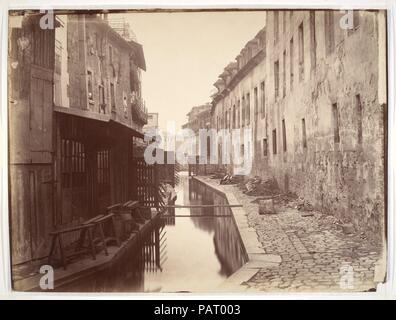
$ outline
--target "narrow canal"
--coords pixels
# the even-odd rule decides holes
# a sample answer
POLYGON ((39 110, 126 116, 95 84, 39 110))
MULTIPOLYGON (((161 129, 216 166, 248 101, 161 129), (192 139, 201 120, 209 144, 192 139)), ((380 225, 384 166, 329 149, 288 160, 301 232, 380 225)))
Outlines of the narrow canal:
MULTIPOLYGON (((246 261, 245 253, 241 244, 238 232, 229 208, 225 207, 211 207, 209 208, 182 208, 170 209, 166 217, 162 218, 152 229, 150 233, 139 244, 118 260, 112 268, 95 274, 84 280, 61 289, 61 291, 139 292, 199 292, 215 290, 228 277, 242 266, 246 261)), ((189 177, 183 171, 180 176, 180 184, 176 186, 177 198, 176 204, 183 205, 198 204, 213 205, 224 205, 228 202, 222 195, 198 181, 189 177)))

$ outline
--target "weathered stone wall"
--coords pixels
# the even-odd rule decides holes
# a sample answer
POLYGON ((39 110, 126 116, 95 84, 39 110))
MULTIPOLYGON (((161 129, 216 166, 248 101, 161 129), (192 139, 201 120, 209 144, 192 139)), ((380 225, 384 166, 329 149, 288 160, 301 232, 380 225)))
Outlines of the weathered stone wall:
POLYGON ((269 164, 267 168, 261 168, 262 175, 275 177, 283 189, 293 191, 310 201, 315 207, 329 214, 333 214, 344 221, 352 222, 357 230, 364 232, 372 239, 378 240, 382 235, 384 216, 384 117, 386 110, 377 102, 378 50, 376 12, 359 12, 359 25, 356 30, 347 31, 339 28, 339 20, 343 14, 334 12, 334 31, 335 45, 332 53, 326 53, 325 14, 322 10, 315 15, 316 50, 316 65, 312 56, 313 46, 309 12, 295 12, 288 30, 285 30, 276 44, 273 38, 273 14, 269 13, 267 21, 268 34, 267 41, 267 74, 272 85, 268 90, 268 133, 276 128, 277 140, 277 154, 272 153, 272 134, 268 134, 269 148, 269 164), (290 62, 288 45, 292 36, 294 40, 294 75, 293 88, 290 89, 290 64, 286 63, 286 95, 275 98, 274 90, 274 61, 280 60, 280 91, 282 91, 282 51, 286 49, 286 57, 290 62), (304 78, 300 80, 298 54, 298 27, 302 22, 304 31, 304 78), (333 104, 337 104, 338 113, 339 141, 335 139, 335 118, 333 111, 333 104), (303 147, 302 119, 305 119, 307 146, 303 147), (282 133, 282 119, 286 123, 286 149, 285 151, 282 133), (361 115, 359 115, 357 95, 360 95, 361 115), (359 142, 359 125, 363 134, 359 142))
POLYGON ((227 120, 224 113, 250 92, 250 123, 255 141, 252 147, 254 152, 253 167, 250 176, 259 175, 265 178, 276 178, 282 190, 294 192, 309 201, 319 210, 336 216, 346 222, 352 222, 357 231, 365 233, 368 238, 375 241, 381 239, 384 223, 384 119, 387 107, 378 101, 379 65, 386 57, 379 57, 380 47, 385 43, 378 43, 378 22, 384 12, 355 11, 355 26, 353 30, 342 29, 339 22, 345 12, 333 11, 333 28, 325 24, 326 11, 278 11, 278 37, 275 36, 274 10, 267 13, 266 32, 266 57, 243 77, 235 87, 213 106, 212 127, 216 128, 218 116, 223 129, 227 120), (259 110, 265 110, 263 117, 260 111, 255 121, 254 87, 259 88, 259 110), (260 83, 265 82, 265 105, 262 109, 260 83), (333 30, 333 51, 327 48, 331 31, 333 30), (275 78, 275 61, 278 66, 278 82, 275 78), (263 151, 265 138, 267 142, 267 154, 263 151), (275 85, 276 81, 279 95, 275 96, 275 85), (336 103, 338 115, 332 112, 336 103), (305 138, 303 121, 305 125, 305 138))

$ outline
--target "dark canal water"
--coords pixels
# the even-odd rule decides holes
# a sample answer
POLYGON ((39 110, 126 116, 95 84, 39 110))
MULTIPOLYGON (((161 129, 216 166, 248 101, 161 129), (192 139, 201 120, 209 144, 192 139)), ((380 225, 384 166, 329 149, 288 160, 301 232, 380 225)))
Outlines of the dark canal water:
MULTIPOLYGON (((247 260, 233 219, 229 208, 219 208, 178 208, 169 213, 167 217, 160 220, 142 242, 129 250, 112 268, 95 274, 77 283, 57 289, 61 291, 100 292, 199 292, 215 290, 223 281, 242 266, 247 260)), ((226 199, 219 193, 215 192, 196 180, 189 178, 186 174, 181 173, 180 183, 176 188, 178 198, 175 204, 227 204, 226 199)))

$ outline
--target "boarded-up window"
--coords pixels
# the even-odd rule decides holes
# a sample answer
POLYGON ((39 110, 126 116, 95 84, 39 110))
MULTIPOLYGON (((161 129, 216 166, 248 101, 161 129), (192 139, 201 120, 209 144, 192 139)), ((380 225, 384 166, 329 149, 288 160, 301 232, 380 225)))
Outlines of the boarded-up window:
POLYGON ((334 141, 335 143, 339 143, 340 142, 339 123, 339 113, 337 103, 334 103, 332 106, 333 123, 334 135, 334 141))

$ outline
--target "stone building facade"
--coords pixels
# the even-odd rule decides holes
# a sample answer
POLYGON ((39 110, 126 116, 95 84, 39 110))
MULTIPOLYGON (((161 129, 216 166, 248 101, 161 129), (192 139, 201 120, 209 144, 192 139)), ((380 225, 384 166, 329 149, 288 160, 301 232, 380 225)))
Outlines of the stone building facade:
POLYGON ((201 173, 206 174, 213 172, 217 166, 210 163, 210 159, 212 150, 211 146, 212 142, 210 135, 202 134, 201 130, 205 133, 211 129, 211 104, 207 103, 199 106, 194 106, 187 115, 188 119, 187 123, 183 125, 183 129, 187 129, 191 130, 191 134, 188 138, 189 150, 189 163, 194 166, 190 166, 190 173, 193 172, 197 174, 201 173), (204 166, 199 166, 198 164, 202 164, 204 166))
MULTIPOLYGON (((378 11, 355 11, 349 14, 350 20, 347 28, 341 28, 346 13, 337 11, 268 11, 265 29, 265 40, 262 46, 263 58, 245 73, 239 77, 240 67, 235 70, 230 79, 223 73, 215 85, 219 89, 212 102, 212 121, 214 126, 226 128, 248 126, 252 128, 254 144, 252 142, 253 166, 249 176, 259 175, 265 178, 275 178, 282 190, 294 192, 307 200, 322 212, 335 215, 343 221, 352 223, 357 231, 363 232, 374 241, 380 240, 384 232, 385 202, 385 136, 386 96, 385 13, 378 11), (245 104, 244 112, 238 112, 239 101, 245 104), (349 27, 353 16, 353 26, 349 27)), ((238 65, 250 47, 248 42, 237 60, 238 65)), ((256 60, 257 55, 247 55, 248 65, 256 60)))
MULTIPOLYGON (((266 67, 266 29, 262 28, 255 37, 247 43, 235 60, 227 65, 217 81, 214 84, 218 91, 213 97, 212 106, 212 127, 218 132, 219 136, 217 140, 217 159, 222 163, 224 152, 230 152, 230 164, 226 164, 228 171, 232 173, 234 168, 233 164, 235 153, 239 152, 244 155, 254 155, 254 140, 260 140, 265 134, 265 126, 264 109, 265 91, 266 85, 265 81, 266 67), (220 133, 222 130, 239 132, 240 145, 237 150, 225 146, 220 133), (244 129, 250 129, 250 139, 246 139, 244 129)), ((235 143, 235 141, 231 141, 231 145, 235 143)))
POLYGON ((191 151, 190 149, 191 156, 199 156, 204 154, 201 150, 201 147, 204 147, 199 137, 200 129, 209 129, 211 122, 211 115, 210 113, 211 107, 210 103, 198 106, 194 106, 191 110, 187 115, 188 119, 187 123, 183 125, 183 129, 188 129, 192 131, 191 142, 191 151))

